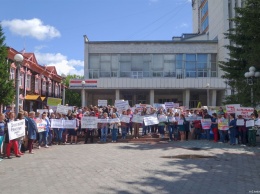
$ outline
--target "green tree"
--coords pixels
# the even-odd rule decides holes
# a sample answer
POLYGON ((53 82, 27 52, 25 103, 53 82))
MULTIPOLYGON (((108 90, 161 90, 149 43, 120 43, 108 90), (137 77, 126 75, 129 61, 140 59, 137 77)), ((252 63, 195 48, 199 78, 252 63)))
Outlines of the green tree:
POLYGON ((81 94, 77 91, 69 89, 69 83, 71 79, 83 79, 83 76, 75 75, 67 75, 65 78, 66 91, 65 94, 65 104, 69 104, 71 106, 76 106, 80 107, 81 105, 81 94))
POLYGON ((260 0, 246 0, 246 6, 241 8, 235 8, 236 13, 236 17, 230 19, 235 25, 235 27, 231 29, 225 34, 226 38, 230 40, 230 45, 226 46, 229 50, 230 59, 226 62, 221 62, 220 67, 225 73, 223 77, 234 91, 234 93, 226 98, 226 103, 238 103, 247 106, 251 106, 250 95, 251 87, 253 87, 254 95, 254 105, 259 104, 260 100, 260 90, 258 89, 260 85, 260 81, 255 80, 254 84, 250 86, 248 85, 244 76, 245 72, 248 72, 250 66, 254 66, 259 72, 260 68, 260 56, 259 58, 260 50, 260 0))
POLYGON ((7 61, 8 53, 7 48, 4 42, 5 41, 5 37, 2 28, 1 24, 0 26, 0 104, 5 105, 11 104, 13 102, 15 93, 14 84, 13 80, 9 80, 10 70, 10 64, 7 63, 7 61))

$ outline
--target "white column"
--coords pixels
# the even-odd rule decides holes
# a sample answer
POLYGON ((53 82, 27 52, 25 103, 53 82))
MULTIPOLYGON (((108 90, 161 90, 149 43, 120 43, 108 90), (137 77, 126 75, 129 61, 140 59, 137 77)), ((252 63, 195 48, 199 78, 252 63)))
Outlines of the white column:
POLYGON ((85 99, 86 101, 85 94, 85 90, 83 89, 82 88, 81 93, 82 107, 85 107, 86 106, 85 99))
POLYGON ((186 106, 184 107, 189 108, 190 96, 190 90, 187 89, 183 91, 183 106, 186 106))
POLYGON ((150 90, 150 105, 153 105, 154 103, 154 90, 150 90))
POLYGON ((117 89, 116 88, 115 94, 115 98, 116 100, 120 100, 120 91, 117 89))
POLYGON ((212 90, 211 93, 211 104, 209 105, 214 106, 216 106, 216 102, 217 100, 216 95, 217 97, 217 91, 216 90, 212 90))

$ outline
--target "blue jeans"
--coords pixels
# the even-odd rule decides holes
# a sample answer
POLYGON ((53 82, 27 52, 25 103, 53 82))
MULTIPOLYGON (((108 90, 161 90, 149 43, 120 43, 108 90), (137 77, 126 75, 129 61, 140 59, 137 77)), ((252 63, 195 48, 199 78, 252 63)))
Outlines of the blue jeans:
POLYGON ((48 143, 51 144, 52 144, 52 139, 53 137, 52 130, 49 130, 48 134, 48 138, 46 139, 48 139, 48 143))
POLYGON ((47 143, 47 136, 48 138, 47 132, 43 131, 45 132, 40 132, 39 135, 39 147, 42 143, 43 142, 46 147, 47 143))
POLYGON ((3 140, 4 140, 4 136, 0 136, 0 149, 1 151, 3 140))
POLYGON ((63 142, 62 141, 62 139, 63 129, 55 128, 54 130, 56 138, 56 141, 59 143, 63 142))
POLYGON ((145 126, 143 123, 142 130, 142 136, 146 135, 147 127, 149 126, 145 126))
POLYGON ((113 128, 112 131, 112 141, 116 141, 117 139, 117 135, 118 129, 117 128, 113 128))
POLYGON ((166 132, 164 130, 165 126, 160 126, 159 124, 158 129, 158 130, 160 134, 164 134, 166 132))
POLYGON ((204 129, 206 136, 207 140, 210 140, 210 129, 204 129))
POLYGON ((105 125, 105 127, 101 128, 101 142, 106 142, 107 135, 108 131, 108 129, 105 125))
POLYGON ((170 140, 173 140, 173 135, 172 137, 173 133, 174 127, 173 125, 168 125, 169 137, 170 140))
POLYGON ((220 141, 224 143, 225 143, 226 139, 227 131, 225 130, 219 130, 220 137, 220 141))
POLYGON ((122 135, 122 139, 125 139, 126 137, 127 132, 127 128, 125 127, 121 127, 122 135))
POLYGON ((230 144, 236 144, 236 129, 232 128, 228 129, 230 130, 230 144))

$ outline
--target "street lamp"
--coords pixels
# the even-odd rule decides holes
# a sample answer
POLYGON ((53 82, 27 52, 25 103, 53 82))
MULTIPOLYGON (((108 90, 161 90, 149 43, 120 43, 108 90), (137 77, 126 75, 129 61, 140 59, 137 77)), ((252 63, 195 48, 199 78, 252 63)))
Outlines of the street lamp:
POLYGON ((247 84, 251 86, 251 106, 254 107, 254 103, 253 90, 253 86, 255 78, 256 78, 260 77, 260 72, 256 72, 256 68, 253 66, 252 65, 249 69, 249 72, 246 72, 244 75, 247 81, 247 84))
POLYGON ((20 77, 20 67, 23 61, 24 57, 20 54, 16 54, 14 57, 14 59, 16 67, 16 85, 15 83, 16 89, 15 105, 15 111, 17 117, 19 110, 19 93, 20 77))
POLYGON ((207 106, 209 106, 209 100, 210 102, 209 97, 209 90, 210 84, 208 82, 206 86, 207 90, 207 106))
POLYGON ((81 83, 82 85, 82 89, 81 93, 82 101, 82 107, 85 107, 85 90, 84 90, 86 82, 85 82, 83 79, 81 83))

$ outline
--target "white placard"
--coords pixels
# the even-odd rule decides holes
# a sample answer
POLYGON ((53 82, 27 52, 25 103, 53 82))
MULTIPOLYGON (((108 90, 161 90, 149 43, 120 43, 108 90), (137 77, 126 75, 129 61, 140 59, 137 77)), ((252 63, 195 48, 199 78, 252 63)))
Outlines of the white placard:
POLYGON ((178 125, 183 125, 184 124, 184 120, 180 119, 178 121, 178 125))
POLYGON ((126 115, 121 115, 120 118, 121 123, 122 122, 129 123, 130 121, 130 116, 126 115))
POLYGON ((120 123, 120 119, 118 118, 111 118, 113 119, 109 119, 109 123, 120 123))
POLYGON ((201 119, 202 130, 203 129, 210 129, 211 127, 211 119, 201 119))
POLYGON ((159 123, 159 121, 157 117, 155 116, 147 116, 149 117, 144 117, 144 122, 145 126, 154 125, 159 123))
POLYGON ((144 117, 143 116, 134 114, 132 120, 132 122, 137 123, 143 123, 144 117))
POLYGON ((64 120, 60 119, 53 119, 49 120, 51 121, 51 128, 63 128, 63 123, 62 125, 63 122, 62 121, 64 120))
POLYGON ((41 114, 43 114, 44 111, 47 115, 48 111, 49 113, 48 109, 37 109, 37 113, 38 112, 41 114))
POLYGON ((241 115, 243 115, 241 116, 245 119, 249 119, 252 113, 254 113, 254 108, 248 107, 238 107, 240 108, 236 108, 236 113, 235 111, 236 115, 236 116, 241 115))
POLYGON ((257 119, 255 122, 256 127, 257 126, 260 126, 260 119, 257 119))
POLYGON ((253 127, 255 125, 254 120, 247 120, 246 123, 246 127, 253 127))
POLYGON ((167 122, 167 116, 165 115, 158 115, 158 118, 159 122, 167 122))
POLYGON ((170 108, 170 109, 173 108, 174 108, 174 103, 172 102, 165 102, 164 106, 165 104, 165 108, 166 110, 170 108))
POLYGON ((8 123, 8 130, 9 136, 9 140, 17 139, 17 138, 25 136, 25 121, 23 118, 22 120, 11 122, 8 123))
POLYGON ((244 126, 245 125, 244 121, 245 123, 244 119, 237 119, 236 121, 236 125, 239 126, 244 126))
POLYGON ((129 108, 129 104, 128 101, 120 100, 115 100, 115 107, 119 110, 117 111, 127 110, 129 108))
POLYGON ((110 123, 110 119, 108 118, 106 119, 97 119, 97 122, 100 123, 110 123))
POLYGON ((56 112, 67 115, 68 114, 68 110, 71 110, 71 107, 67 106, 59 105, 58 104, 56 112))
POLYGON ((98 106, 105 106, 106 108, 107 104, 107 100, 98 100, 98 106))
POLYGON ((176 122, 176 121, 175 117, 171 116, 173 117, 168 117, 168 121, 172 123, 176 122))
POLYGON ((37 126, 37 132, 40 133, 46 131, 46 127, 47 123, 45 120, 40 119, 36 119, 35 121, 37 126))
POLYGON ((76 119, 72 120, 63 120, 63 128, 74 129, 76 128, 76 119))
POLYGON ((240 107, 240 104, 228 104, 230 105, 226 105, 226 113, 231 114, 232 113, 236 113, 236 109, 240 107))
POLYGON ((98 118, 96 117, 82 117, 81 122, 81 128, 88 128, 90 129, 97 128, 97 122, 98 118))

